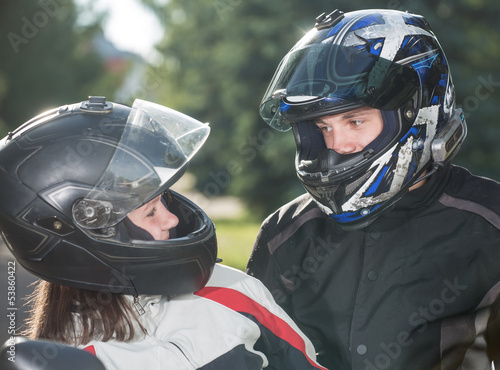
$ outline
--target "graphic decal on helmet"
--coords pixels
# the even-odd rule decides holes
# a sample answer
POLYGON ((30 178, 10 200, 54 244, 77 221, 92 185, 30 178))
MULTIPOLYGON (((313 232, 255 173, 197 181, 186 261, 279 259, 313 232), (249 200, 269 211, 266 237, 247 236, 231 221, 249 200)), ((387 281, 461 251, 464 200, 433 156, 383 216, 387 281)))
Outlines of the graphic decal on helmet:
POLYGON ((266 123, 280 131, 292 128, 297 147, 296 164, 297 175, 305 188, 322 209, 345 228, 363 227, 402 197, 408 190, 425 176, 429 176, 453 157, 465 137, 466 127, 461 110, 455 108, 455 93, 446 57, 428 23, 422 16, 394 10, 364 10, 346 13, 333 12, 302 38, 281 61, 261 102, 260 114, 266 123), (382 112, 383 130, 375 140, 359 152, 346 155, 332 154, 333 149, 327 148, 322 136, 307 126, 315 126, 314 120, 347 112, 362 107, 375 108, 382 112), (448 152, 442 149, 442 142, 448 140, 452 149, 448 152), (440 146, 433 144, 439 136, 440 146))
POLYGON ((348 30, 345 40, 345 46, 363 46, 372 39, 378 41, 383 39, 383 47, 378 48, 379 50, 377 54, 382 58, 389 60, 394 60, 395 56, 404 45, 406 39, 411 35, 424 35, 432 37, 432 34, 425 30, 421 24, 411 24, 411 17, 406 13, 397 13, 399 14, 381 12, 380 15, 365 17, 363 21, 355 22, 354 26, 348 30))

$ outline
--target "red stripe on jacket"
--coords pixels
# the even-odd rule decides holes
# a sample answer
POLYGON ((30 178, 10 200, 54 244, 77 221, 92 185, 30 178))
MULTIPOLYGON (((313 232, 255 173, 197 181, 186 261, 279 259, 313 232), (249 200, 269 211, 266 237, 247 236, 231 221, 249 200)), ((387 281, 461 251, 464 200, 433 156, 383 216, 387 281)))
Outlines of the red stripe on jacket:
POLYGON ((320 369, 327 369, 318 365, 307 355, 303 338, 286 322, 252 299, 240 292, 234 289, 217 287, 205 287, 193 294, 212 300, 219 303, 235 311, 240 312, 247 313, 253 316, 262 324, 274 333, 278 337, 287 342, 302 353, 312 365, 320 369))
POLYGON ((91 346, 88 346, 84 348, 83 349, 83 350, 88 352, 94 355, 95 357, 96 355, 95 347, 93 345, 89 345, 91 346))

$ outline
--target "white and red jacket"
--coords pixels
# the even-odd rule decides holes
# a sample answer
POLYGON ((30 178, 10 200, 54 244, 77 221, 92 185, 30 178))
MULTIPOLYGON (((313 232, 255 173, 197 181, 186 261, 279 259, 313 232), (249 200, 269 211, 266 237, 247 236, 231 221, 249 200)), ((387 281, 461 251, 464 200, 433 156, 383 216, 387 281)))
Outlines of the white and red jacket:
POLYGON ((311 343, 281 308, 276 304, 268 290, 257 280, 236 269, 217 264, 207 286, 193 294, 177 296, 169 300, 162 296, 139 296, 140 301, 146 312, 138 318, 148 333, 130 342, 123 342, 112 340, 105 342, 93 341, 81 347, 95 354, 109 370, 144 369, 150 370, 161 369, 173 369, 177 370, 192 369, 235 369, 239 370, 268 369, 283 369, 292 370, 325 369, 315 362, 315 352, 311 343))

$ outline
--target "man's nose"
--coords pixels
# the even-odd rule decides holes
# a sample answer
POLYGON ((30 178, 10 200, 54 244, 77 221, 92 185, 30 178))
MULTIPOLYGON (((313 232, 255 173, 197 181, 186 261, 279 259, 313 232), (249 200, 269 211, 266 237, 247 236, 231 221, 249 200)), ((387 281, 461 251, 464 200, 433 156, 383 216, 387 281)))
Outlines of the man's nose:
POLYGON ((341 129, 337 128, 332 128, 331 134, 325 139, 325 143, 328 148, 333 150, 340 154, 348 154, 352 153, 356 151, 356 145, 351 136, 341 129))

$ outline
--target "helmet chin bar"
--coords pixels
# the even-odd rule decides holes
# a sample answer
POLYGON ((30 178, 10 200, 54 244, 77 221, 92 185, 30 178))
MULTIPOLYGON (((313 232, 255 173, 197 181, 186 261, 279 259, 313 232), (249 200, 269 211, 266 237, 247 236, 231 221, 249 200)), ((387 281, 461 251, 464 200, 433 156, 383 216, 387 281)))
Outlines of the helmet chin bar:
POLYGON ((331 213, 336 214, 341 214, 342 210, 341 205, 337 198, 339 186, 314 187, 308 186, 305 183, 304 186, 308 192, 312 195, 315 200, 324 207, 330 210, 331 213))
POLYGON ((367 161, 374 153, 374 149, 369 149, 359 152, 345 155, 339 153, 332 149, 324 148, 320 152, 317 158, 312 160, 303 160, 298 164, 297 171, 302 182, 307 191, 321 204, 325 207, 329 209, 331 213, 338 215, 343 213, 342 204, 346 194, 345 187, 348 186, 344 183, 353 177, 351 170, 367 161))
POLYGON ((374 151, 372 148, 364 151, 345 155, 339 153, 332 149, 326 148, 320 151, 318 158, 311 160, 302 160, 298 167, 299 171, 304 171, 314 176, 322 176, 320 177, 328 176, 332 173, 336 174, 344 172, 348 169, 359 164, 373 155, 374 151))

